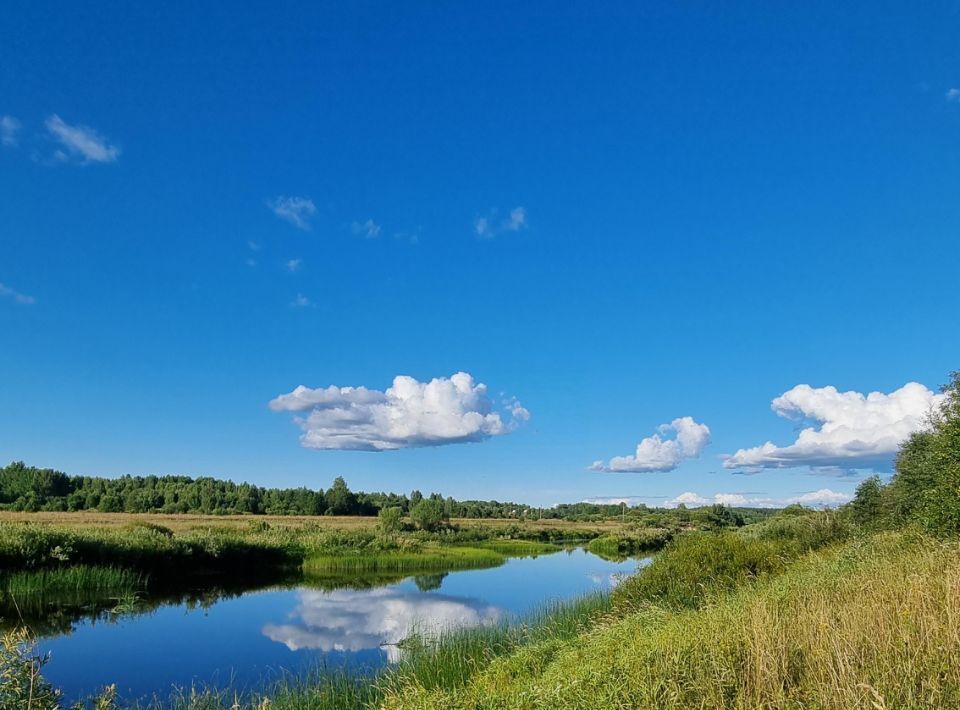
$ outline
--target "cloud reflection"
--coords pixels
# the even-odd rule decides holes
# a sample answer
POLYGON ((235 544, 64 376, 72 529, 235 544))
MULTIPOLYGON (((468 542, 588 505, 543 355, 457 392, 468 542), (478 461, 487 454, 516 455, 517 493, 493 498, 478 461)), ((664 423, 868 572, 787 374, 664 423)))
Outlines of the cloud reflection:
POLYGON ((355 652, 383 647, 390 663, 399 660, 401 650, 395 645, 415 632, 426 635, 435 635, 443 631, 494 623, 504 617, 505 611, 476 600, 436 594, 425 594, 388 587, 372 590, 341 590, 330 592, 304 590, 299 593, 299 603, 290 615, 291 624, 266 624, 261 631, 271 640, 284 644, 292 651, 308 649, 326 652, 337 651, 355 652))

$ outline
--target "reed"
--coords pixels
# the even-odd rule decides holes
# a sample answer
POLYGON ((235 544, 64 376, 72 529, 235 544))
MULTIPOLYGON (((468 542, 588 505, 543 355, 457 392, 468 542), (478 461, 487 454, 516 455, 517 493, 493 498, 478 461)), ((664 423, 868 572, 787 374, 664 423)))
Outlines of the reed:
POLYGON ((141 590, 146 587, 147 578, 135 571, 113 567, 100 567, 83 565, 28 572, 19 572, 9 575, 1 581, 4 595, 18 599, 48 595, 60 596, 85 592, 98 593, 121 593, 141 590))
POLYGON ((489 540, 491 541, 477 543, 473 546, 493 551, 508 557, 533 557, 558 552, 563 549, 560 545, 528 540, 489 540))
POLYGON ((498 566, 504 563, 506 556, 490 549, 457 546, 447 547, 425 545, 416 551, 410 552, 369 553, 363 554, 315 555, 306 559, 303 564, 304 572, 310 574, 337 572, 354 572, 358 573, 379 572, 407 572, 428 570, 475 569, 498 566))

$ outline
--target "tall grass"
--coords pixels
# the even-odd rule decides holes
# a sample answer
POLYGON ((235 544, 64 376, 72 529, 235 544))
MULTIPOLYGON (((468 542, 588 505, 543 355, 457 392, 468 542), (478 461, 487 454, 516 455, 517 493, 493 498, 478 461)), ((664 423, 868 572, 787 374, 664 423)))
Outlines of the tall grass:
POLYGON ((131 592, 143 589, 146 585, 146 577, 132 570, 110 567, 73 566, 46 570, 13 573, 0 581, 5 594, 19 599, 44 595, 59 595, 82 592, 101 592, 116 593, 131 592))
POLYGON ((564 549, 560 545, 529 540, 502 540, 498 539, 484 542, 477 542, 474 546, 493 551, 508 557, 529 557, 555 553, 564 549))
POLYGON ((692 708, 910 708, 957 707, 960 703, 960 573, 959 545, 913 539, 903 535, 887 535, 822 550, 795 563, 785 572, 714 598, 708 606, 671 608, 653 604, 620 617, 610 616, 589 631, 560 644, 551 638, 496 659, 466 683, 451 689, 417 687, 416 683, 389 689, 382 706, 398 708, 692 708))
POLYGON ((586 548, 592 553, 608 559, 623 559, 640 553, 657 551, 664 548, 673 537, 673 532, 667 529, 659 528, 641 528, 641 529, 608 534, 590 540, 586 548))
POLYGON ((303 564, 304 572, 310 574, 336 572, 355 572, 360 573, 463 569, 471 569, 498 566, 504 563, 505 556, 491 549, 483 549, 471 547, 452 547, 425 546, 413 552, 402 552, 326 555, 315 555, 305 560, 303 564))

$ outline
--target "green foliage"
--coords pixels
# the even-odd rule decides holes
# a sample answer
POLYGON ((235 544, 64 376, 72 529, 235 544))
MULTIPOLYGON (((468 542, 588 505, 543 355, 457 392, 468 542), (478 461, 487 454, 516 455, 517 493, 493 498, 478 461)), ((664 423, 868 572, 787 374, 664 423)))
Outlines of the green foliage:
POLYGON ((625 531, 621 533, 605 535, 592 540, 587 544, 587 549, 594 554, 609 559, 622 559, 633 555, 660 550, 668 544, 674 535, 672 530, 661 528, 625 531))
POLYGON ((339 572, 358 572, 362 573, 431 570, 470 569, 489 567, 501 565, 507 559, 504 555, 489 549, 428 545, 424 545, 411 549, 391 551, 378 554, 371 551, 360 553, 321 554, 308 557, 303 564, 304 571, 310 574, 339 572))
POLYGON ((410 512, 410 518, 419 529, 427 531, 432 531, 436 530, 445 522, 446 518, 443 505, 440 501, 431 498, 422 500, 413 507, 410 512))
POLYGON ((854 498, 849 505, 849 513, 852 520, 857 524, 868 529, 879 527, 886 517, 884 489, 880 477, 875 475, 866 479, 857 487, 854 498))
POLYGON ((786 561, 779 546, 771 541, 746 538, 730 532, 715 533, 691 533, 678 537, 640 573, 622 582, 615 590, 613 596, 615 606, 626 609, 653 602, 672 607, 697 607, 713 593, 726 591, 746 582, 782 569, 786 561))
POLYGON ((763 522, 741 529, 738 533, 742 538, 775 542, 783 554, 791 557, 832 544, 844 541, 852 537, 854 531, 845 515, 833 510, 815 511, 801 508, 800 510, 787 510, 763 522))
POLYGON ((733 527, 741 527, 746 523, 743 515, 728 506, 718 504, 704 507, 696 510, 693 518, 700 521, 702 529, 711 530, 720 530, 733 527))
POLYGON ((960 534, 960 372, 953 372, 949 383, 942 388, 945 396, 942 406, 931 414, 926 428, 911 435, 901 447, 896 460, 895 473, 890 483, 884 487, 877 478, 866 479, 859 487, 855 498, 847 508, 852 519, 867 529, 892 528, 906 526, 916 526, 934 535, 953 536, 960 534))
POLYGON ((0 637, 0 710, 59 710, 62 697, 60 693, 41 676, 42 667, 48 662, 48 657, 35 655, 33 639, 26 629, 18 628, 3 633, 0 637))
POLYGON ((378 512, 377 528, 383 533, 388 534, 392 534, 400 531, 402 526, 402 510, 398 507, 391 506, 383 508, 378 512))

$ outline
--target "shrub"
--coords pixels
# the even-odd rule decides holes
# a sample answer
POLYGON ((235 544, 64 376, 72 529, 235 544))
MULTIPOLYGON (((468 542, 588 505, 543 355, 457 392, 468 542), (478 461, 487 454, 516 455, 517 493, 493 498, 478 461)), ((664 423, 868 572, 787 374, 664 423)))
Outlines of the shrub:
POLYGON ((390 534, 398 532, 401 528, 402 512, 399 507, 386 507, 379 510, 377 524, 378 528, 382 533, 390 534))
POLYGON ((613 593, 614 606, 622 611, 649 603, 660 603, 669 607, 697 607, 712 593, 728 590, 758 577, 781 569, 786 562, 778 545, 770 541, 746 538, 729 532, 717 533, 689 533, 676 539, 645 569, 621 583, 613 593))
POLYGON ((443 506, 442 502, 432 499, 422 499, 410 512, 410 517, 420 530, 433 531, 439 528, 446 518, 444 514, 443 506))

